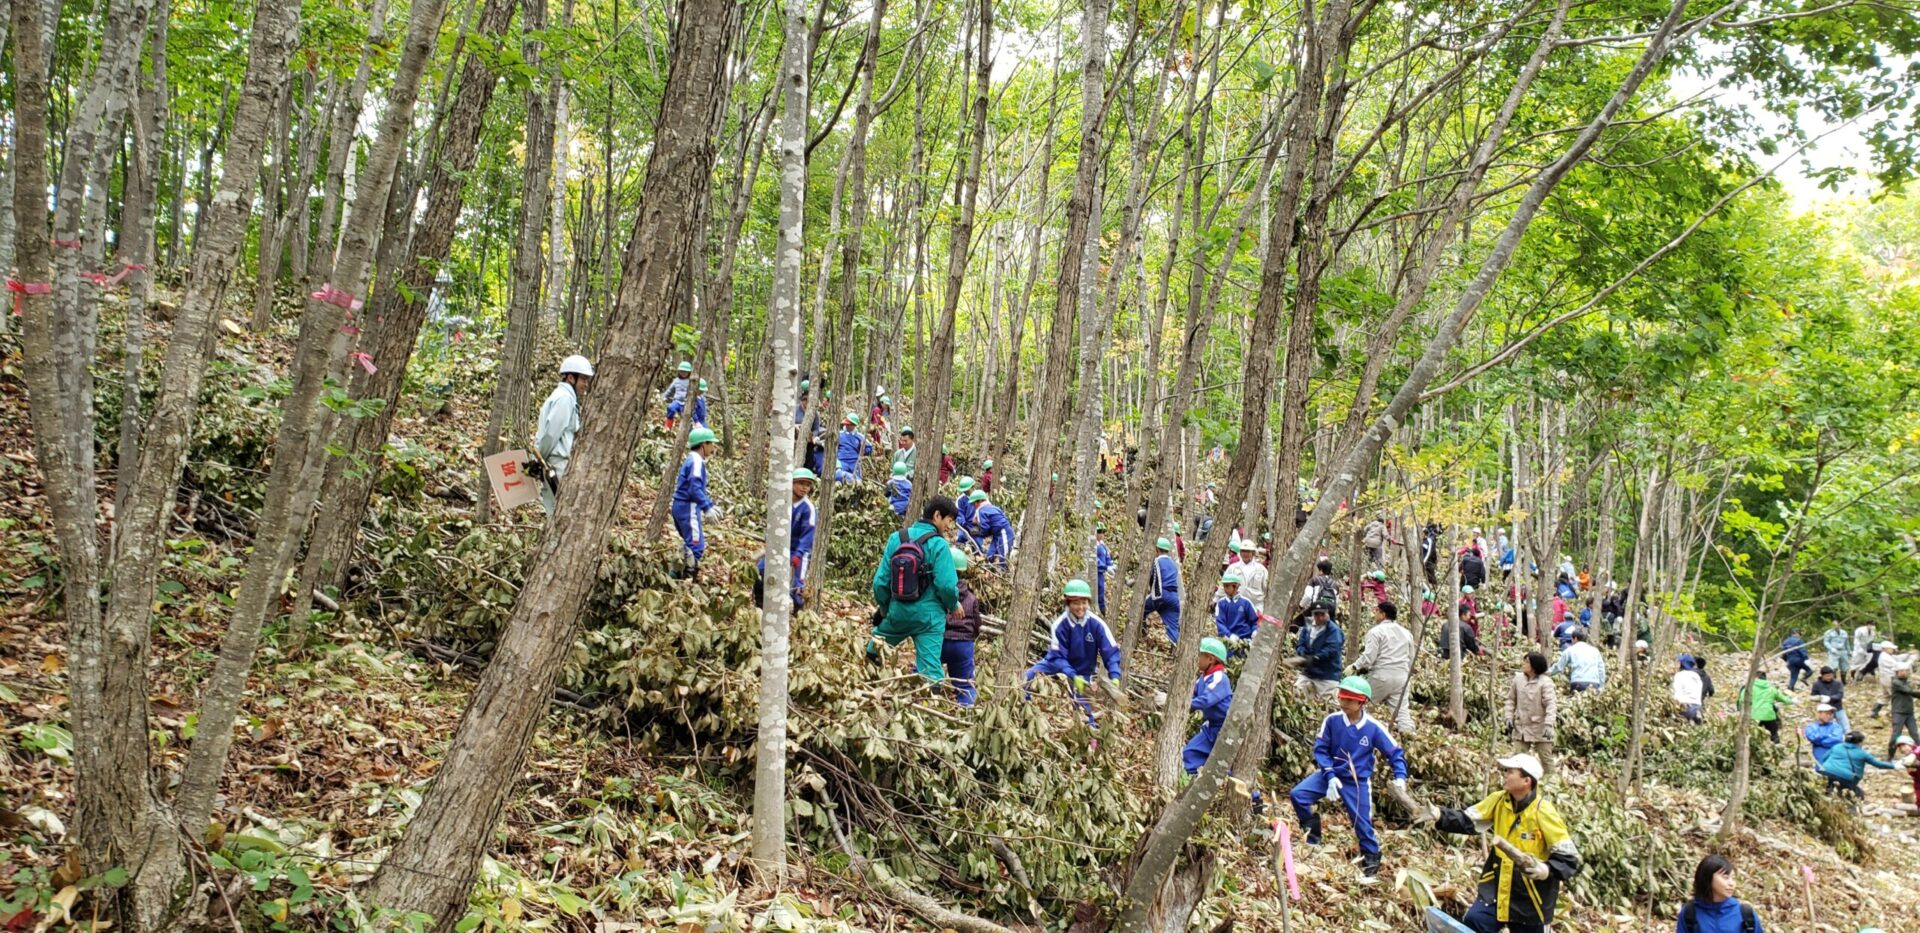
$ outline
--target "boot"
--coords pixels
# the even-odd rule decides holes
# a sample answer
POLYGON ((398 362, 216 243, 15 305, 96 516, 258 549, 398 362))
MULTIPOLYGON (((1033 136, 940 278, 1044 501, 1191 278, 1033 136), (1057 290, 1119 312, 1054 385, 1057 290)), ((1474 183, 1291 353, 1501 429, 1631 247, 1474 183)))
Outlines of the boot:
POLYGON ((1313 815, 1301 823, 1301 827, 1305 834, 1306 844, 1312 846, 1322 845, 1321 822, 1317 815, 1313 815))
POLYGON ((1376 883, 1380 869, 1381 857, 1378 853, 1363 854, 1362 869, 1362 883, 1376 883))

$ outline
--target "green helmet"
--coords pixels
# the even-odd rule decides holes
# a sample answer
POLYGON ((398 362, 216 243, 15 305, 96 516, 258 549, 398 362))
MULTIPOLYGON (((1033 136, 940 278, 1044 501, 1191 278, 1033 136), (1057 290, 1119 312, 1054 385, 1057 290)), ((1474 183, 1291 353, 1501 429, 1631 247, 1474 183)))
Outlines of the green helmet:
POLYGON ((858 414, 853 412, 846 412, 843 419, 844 423, 857 426, 860 422, 860 418, 858 414))
POLYGON ((1050 475, 1050 482, 1058 483, 1059 479, 1057 472, 1050 475))
POLYGON ((717 435, 711 429, 704 427, 695 427, 689 432, 687 443, 689 449, 696 448, 705 443, 714 443, 718 441, 717 435))
POLYGON ((969 566, 969 561, 964 551, 957 549, 951 549, 951 554, 956 572, 961 572, 967 570, 969 566))
POLYGON ((800 381, 799 389, 803 392, 809 390, 811 385, 810 380, 804 379, 800 381))
POLYGON ((1471 585, 1462 585, 1461 590, 1463 594, 1472 594, 1475 588, 1471 585))
POLYGON ((1230 539, 1228 543, 1228 549, 1235 553, 1240 553, 1242 548, 1240 540, 1236 539, 1230 539))
POLYGON ((1159 537, 1156 541, 1156 546, 1158 550, 1165 551, 1169 551, 1173 550, 1173 545, 1169 538, 1165 537, 1159 537))
POLYGON ((1220 585, 1239 585, 1243 582, 1241 578, 1238 574, 1230 573, 1226 573, 1220 579, 1220 585))
POLYGON ((684 361, 678 364, 677 371, 681 373, 691 373, 693 368, 691 362, 684 361))
POLYGON ((1377 581, 1383 581, 1387 578, 1384 570, 1375 570, 1370 574, 1371 578, 1377 581))
POLYGON ((818 476, 812 470, 805 467, 801 467, 793 470, 791 476, 791 481, 796 481, 818 482, 818 476))
POLYGON ((708 390, 708 384, 706 379, 700 379, 698 385, 698 391, 705 392, 708 390))
POLYGON ((899 434, 903 436, 915 436, 915 433, 911 426, 905 426, 900 429, 899 434))
POLYGON ((890 406, 890 398, 885 395, 881 395, 879 399, 879 404, 886 406, 890 406))
POLYGON ((1340 681, 1339 692, 1356 694, 1370 701, 1374 692, 1370 683, 1365 678, 1357 676, 1349 676, 1340 681))
POLYGON ((1088 583, 1080 579, 1072 579, 1063 587, 1063 595, 1068 598, 1080 598, 1093 599, 1093 593, 1088 583))
POLYGON ((971 476, 961 476, 956 483, 958 491, 964 493, 969 492, 973 489, 975 482, 971 476))
POLYGON ((990 458, 983 461, 983 469, 991 470, 993 466, 993 462, 990 458))
POLYGON ((977 503, 987 501, 990 495, 984 490, 974 490, 969 497, 969 501, 977 503))
POLYGON ((1105 527, 1103 523, 1096 523, 1094 530, 1098 533, 1104 533, 1105 527))
POLYGON ((1228 658, 1227 648, 1222 640, 1216 637, 1207 637, 1202 639, 1199 650, 1203 654, 1211 655, 1224 663, 1228 658))
POLYGON ((906 476, 910 473, 910 469, 904 461, 894 463, 891 469, 892 475, 896 477, 906 476))

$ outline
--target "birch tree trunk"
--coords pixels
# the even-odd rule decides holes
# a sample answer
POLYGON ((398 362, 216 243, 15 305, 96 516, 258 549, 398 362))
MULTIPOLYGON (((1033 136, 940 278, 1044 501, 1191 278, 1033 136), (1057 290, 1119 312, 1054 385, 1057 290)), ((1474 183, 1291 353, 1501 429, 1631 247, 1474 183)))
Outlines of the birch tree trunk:
MULTIPOLYGON (((160 153, 167 113, 167 42, 170 0, 157 0, 150 45, 150 78, 137 80, 133 126, 134 149, 125 178, 125 218, 119 256, 128 291, 122 346, 121 412, 115 465, 115 516, 122 514, 134 477, 145 416, 141 388, 141 372, 145 349, 146 314, 152 295, 151 267, 156 263, 154 228, 156 222, 160 153)), ((7 255, 0 252, 0 263, 4 263, 7 255)))
POLYGON ((785 43, 779 87, 781 118, 779 154, 781 197, 779 239, 768 324, 769 369, 773 371, 772 414, 764 435, 767 468, 765 491, 766 540, 759 703, 752 837, 754 861, 769 887, 779 888, 786 880, 785 781, 791 601, 785 597, 792 585, 790 465, 795 461, 794 434, 790 427, 797 394, 801 283, 803 261, 810 53, 806 0, 788 0, 785 9, 785 43))
MULTIPOLYGON (((310 263, 308 284, 314 286, 331 279, 339 243, 335 230, 346 186, 345 178, 352 159, 352 140, 370 79, 373 50, 387 45, 386 19, 389 0, 373 0, 367 34, 351 84, 332 116, 320 219, 316 230, 322 247, 316 261, 310 263)), ((427 0, 436 11, 432 18, 436 31, 439 23, 438 10, 446 0, 427 0)), ((361 203, 357 190, 354 203, 361 203)))

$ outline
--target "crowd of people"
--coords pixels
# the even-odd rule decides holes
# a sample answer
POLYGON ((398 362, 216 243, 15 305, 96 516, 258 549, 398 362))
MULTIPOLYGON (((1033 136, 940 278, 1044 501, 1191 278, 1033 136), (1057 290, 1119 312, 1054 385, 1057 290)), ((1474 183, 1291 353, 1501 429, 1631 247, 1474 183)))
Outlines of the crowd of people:
MULTIPOLYGON (((1460 811, 1417 805, 1406 794, 1407 758, 1392 732, 1416 728, 1409 688, 1419 645, 1388 592, 1388 554, 1402 544, 1387 513, 1370 516, 1355 532, 1366 570, 1349 589, 1324 555, 1297 599, 1270 600, 1266 540, 1230 529, 1227 560, 1210 595, 1182 585, 1185 544, 1176 521, 1156 540, 1136 624, 1157 619, 1169 645, 1177 645, 1188 607, 1210 611, 1213 628, 1202 640, 1189 707, 1199 720, 1180 757, 1189 777, 1209 760, 1236 695, 1229 667, 1264 625, 1287 626, 1296 687, 1332 704, 1313 741, 1311 770, 1287 794, 1308 846, 1322 844, 1321 801, 1335 796, 1353 828, 1363 880, 1374 880, 1382 862, 1371 793, 1378 760, 1384 758, 1395 795, 1413 809, 1413 819, 1444 832, 1495 836, 1463 926, 1479 933, 1541 931, 1553 918, 1559 885, 1580 871, 1580 855, 1561 815, 1541 789, 1554 770, 1556 731, 1562 707, 1560 678, 1570 694, 1604 691, 1608 683, 1608 655, 1632 629, 1631 665, 1650 664, 1650 619, 1628 620, 1627 595, 1561 555, 1543 619, 1528 585, 1540 568, 1521 556, 1503 528, 1490 539, 1474 528, 1453 552, 1458 594, 1438 598, 1443 528, 1431 522, 1418 529, 1419 616, 1434 628, 1437 654, 1486 657, 1490 625, 1497 645, 1529 645, 1498 706, 1513 753, 1497 759, 1502 789, 1460 811), (1354 661, 1346 662, 1346 630, 1356 602, 1371 620, 1354 661)), ((1798 730, 1830 792, 1859 799, 1867 769, 1905 769, 1920 796, 1920 760, 1911 671, 1916 657, 1866 623, 1850 632, 1837 623, 1819 638, 1827 662, 1815 671, 1811 645, 1793 630, 1757 666, 1729 712, 1711 708, 1715 690, 1704 653, 1678 653, 1670 682, 1673 717, 1696 725, 1714 716, 1747 715, 1776 743, 1804 688, 1812 717, 1798 730), (1848 719, 1847 692, 1874 699, 1869 719, 1890 712, 1886 758, 1874 756, 1848 719), (1775 661, 1788 673, 1785 688, 1774 683, 1775 661)), ((984 609, 967 578, 1003 571, 1014 557, 1013 523, 993 499, 993 461, 983 459, 978 476, 961 475, 943 448, 937 493, 927 498, 916 522, 888 535, 871 579, 872 632, 862 653, 871 664, 884 662, 883 649, 910 643, 917 674, 963 708, 976 702, 975 651, 984 609)), ((1105 618, 1109 578, 1117 566, 1101 525, 1093 526, 1093 584, 1077 577, 1062 585, 1045 652, 1025 673, 1029 693, 1040 678, 1058 678, 1088 727, 1099 728, 1091 685, 1117 696, 1126 658, 1105 618)), ((706 387, 684 362, 660 398, 668 427, 688 416, 687 452, 674 477, 671 511, 691 576, 706 553, 706 525, 722 514, 706 487, 718 440, 707 424, 706 387)), ((881 390, 866 415, 847 411, 832 442, 836 482, 862 482, 862 460, 885 458, 887 501, 905 520, 919 449, 911 426, 892 427, 892 400, 881 390)), ((804 607, 816 524, 811 492, 828 466, 825 422, 805 380, 794 418, 805 459, 791 472, 791 601, 804 607)), ((579 400, 594 378, 591 363, 576 355, 562 362, 560 382, 541 408, 530 473, 544 480, 542 504, 550 513, 580 425, 579 400)), ((1732 865, 1717 854, 1701 860, 1677 930, 1759 930, 1759 918, 1733 895, 1732 865)), ((1213 485, 1195 497, 1202 542, 1213 531, 1213 485)), ((1111 455, 1102 439, 1102 469, 1111 455)))

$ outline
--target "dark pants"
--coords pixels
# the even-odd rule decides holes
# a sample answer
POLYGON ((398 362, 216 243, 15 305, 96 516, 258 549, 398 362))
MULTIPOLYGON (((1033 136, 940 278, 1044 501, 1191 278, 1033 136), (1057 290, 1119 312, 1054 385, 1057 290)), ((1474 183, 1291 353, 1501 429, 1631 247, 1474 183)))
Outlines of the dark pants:
POLYGON ((1504 923, 1497 918, 1498 906, 1483 899, 1478 899, 1462 919, 1463 924, 1478 933, 1498 933, 1503 927, 1510 933, 1544 933, 1545 928, 1542 924, 1516 921, 1508 921, 1504 923))
POLYGON ((1864 795, 1860 788, 1857 780, 1849 781, 1838 778, 1831 775, 1827 775, 1826 787, 1828 792, 1837 794, 1844 797, 1849 795, 1857 800, 1864 800, 1864 795))
POLYGON ((1915 715, 1911 712, 1902 713, 1896 712, 1891 714, 1891 732, 1889 738, 1888 753, 1887 757, 1892 759, 1896 742, 1903 735, 1920 743, 1920 724, 1916 723, 1915 715))
POLYGON ((1776 718, 1759 722, 1759 725, 1763 727, 1769 734, 1771 739, 1774 744, 1779 744, 1780 740, 1780 719, 1776 718))
POLYGON ((954 688, 956 702, 962 706, 971 707, 975 704, 976 688, 974 681, 975 667, 975 641, 943 641, 940 657, 948 679, 954 688))
POLYGON ((1815 679, 1815 674, 1806 660, 1789 661, 1788 666, 1790 674, 1789 690, 1795 689, 1799 679, 1803 673, 1810 682, 1815 679))

